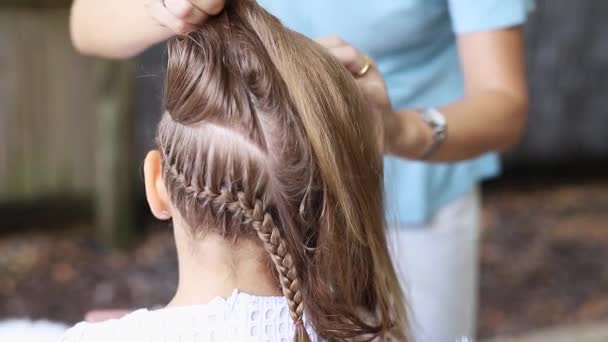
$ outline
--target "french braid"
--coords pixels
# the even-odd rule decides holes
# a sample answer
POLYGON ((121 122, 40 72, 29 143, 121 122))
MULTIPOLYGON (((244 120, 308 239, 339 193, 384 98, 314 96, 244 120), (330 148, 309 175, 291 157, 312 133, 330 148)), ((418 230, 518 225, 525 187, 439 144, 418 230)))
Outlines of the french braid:
MULTIPOLYGON (((290 315, 296 326, 297 330, 303 330, 303 320, 304 306, 300 282, 294 261, 285 241, 282 237, 280 231, 268 210, 269 206, 268 202, 258 198, 251 200, 251 196, 247 196, 244 191, 235 189, 231 182, 225 182, 218 192, 214 192, 210 187, 200 187, 186 177, 174 164, 169 164, 170 156, 163 147, 163 158, 169 181, 174 188, 180 188, 203 209, 209 208, 215 217, 222 218, 229 214, 233 223, 244 228, 253 228, 259 239, 263 242, 265 250, 269 253, 272 262, 277 272, 282 292, 288 303, 290 315)), ((309 338, 305 330, 300 332, 303 336, 303 340, 308 342, 309 338)))

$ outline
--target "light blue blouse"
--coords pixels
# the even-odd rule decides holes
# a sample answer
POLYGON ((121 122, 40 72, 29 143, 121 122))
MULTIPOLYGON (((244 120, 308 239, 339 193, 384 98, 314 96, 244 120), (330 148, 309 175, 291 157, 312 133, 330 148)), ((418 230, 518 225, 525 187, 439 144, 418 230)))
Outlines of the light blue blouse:
MULTIPOLYGON (((531 4, 530 0, 276 0, 258 0, 260 4, 283 21, 287 26, 312 38, 316 38, 328 35, 337 35, 372 57, 386 80, 390 97, 395 108, 414 108, 445 105, 462 97, 464 90, 456 43, 456 35, 460 33, 497 29, 523 24, 531 4)), ((385 185, 387 200, 387 219, 389 223, 413 224, 426 222, 441 207, 470 191, 483 179, 495 176, 499 173, 499 161, 495 153, 489 153, 478 158, 456 163, 429 164, 390 157, 385 158, 385 185)))

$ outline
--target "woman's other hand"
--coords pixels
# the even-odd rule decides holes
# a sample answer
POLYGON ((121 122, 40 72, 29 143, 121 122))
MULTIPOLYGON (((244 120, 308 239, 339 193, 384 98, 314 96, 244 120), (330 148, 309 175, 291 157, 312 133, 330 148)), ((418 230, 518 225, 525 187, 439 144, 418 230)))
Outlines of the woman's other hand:
POLYGON ((71 8, 70 30, 73 44, 78 51, 86 55, 91 55, 109 58, 130 58, 150 47, 167 39, 176 34, 184 34, 189 32, 202 24, 211 16, 219 13, 224 8, 225 0, 90 0, 74 0, 71 8))
POLYGON ((319 38, 317 42, 324 47, 350 71, 356 79, 360 89, 366 97, 373 115, 382 122, 380 126, 382 130, 380 137, 384 154, 394 154, 398 150, 401 156, 416 159, 432 144, 432 131, 419 117, 418 113, 411 111, 402 111, 398 112, 393 109, 388 93, 384 78, 375 66, 368 67, 367 63, 372 63, 368 57, 337 36, 319 38))
POLYGON ((185 34, 192 31, 205 22, 208 18, 221 12, 225 4, 225 0, 146 0, 146 7, 148 12, 155 21, 177 34, 185 34))

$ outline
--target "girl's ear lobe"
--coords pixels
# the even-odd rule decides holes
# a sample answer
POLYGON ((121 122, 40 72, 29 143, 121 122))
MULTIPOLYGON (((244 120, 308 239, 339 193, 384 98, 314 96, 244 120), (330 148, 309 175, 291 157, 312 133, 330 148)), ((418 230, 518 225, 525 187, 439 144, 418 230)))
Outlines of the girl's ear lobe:
POLYGON ((155 217, 161 220, 168 220, 173 216, 168 194, 162 176, 162 161, 160 152, 156 150, 152 150, 147 155, 144 162, 144 174, 146 197, 151 211, 155 217))

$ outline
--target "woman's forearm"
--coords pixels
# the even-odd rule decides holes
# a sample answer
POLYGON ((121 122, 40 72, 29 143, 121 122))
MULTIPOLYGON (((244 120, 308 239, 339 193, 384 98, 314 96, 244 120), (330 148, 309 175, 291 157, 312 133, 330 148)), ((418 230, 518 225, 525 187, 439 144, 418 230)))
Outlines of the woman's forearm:
POLYGON ((72 41, 77 50, 84 54, 115 58, 127 58, 135 55, 149 47, 170 37, 172 32, 159 24, 149 15, 145 7, 145 0, 75 0, 72 7, 70 23, 72 41))
MULTIPOLYGON (((514 145, 519 139, 525 127, 527 110, 527 98, 523 96, 517 96, 501 91, 487 90, 440 108, 441 112, 445 115, 447 123, 447 137, 435 153, 431 156, 430 161, 443 162, 451 162, 469 159, 490 151, 503 151, 514 145)), ((410 159, 415 159, 423 154, 432 143, 432 129, 423 121, 417 112, 409 110, 401 110, 397 112, 399 130, 394 135, 391 154, 410 159)))

